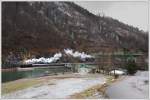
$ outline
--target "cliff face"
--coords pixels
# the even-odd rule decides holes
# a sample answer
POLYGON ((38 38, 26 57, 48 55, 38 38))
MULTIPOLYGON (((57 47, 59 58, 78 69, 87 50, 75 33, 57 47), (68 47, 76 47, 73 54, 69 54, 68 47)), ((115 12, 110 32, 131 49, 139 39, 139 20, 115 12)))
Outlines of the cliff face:
POLYGON ((24 52, 28 51, 32 53, 36 53, 40 54, 56 52, 65 48, 71 48, 84 51, 87 50, 87 52, 97 52, 103 49, 104 50, 108 48, 110 49, 113 48, 121 49, 125 48, 129 50, 136 51, 148 52, 148 34, 133 27, 120 22, 114 19, 108 17, 102 16, 97 16, 92 14, 86 10, 71 2, 2 2, 2 54, 5 55, 9 54, 9 52, 16 52, 20 51, 24 52))

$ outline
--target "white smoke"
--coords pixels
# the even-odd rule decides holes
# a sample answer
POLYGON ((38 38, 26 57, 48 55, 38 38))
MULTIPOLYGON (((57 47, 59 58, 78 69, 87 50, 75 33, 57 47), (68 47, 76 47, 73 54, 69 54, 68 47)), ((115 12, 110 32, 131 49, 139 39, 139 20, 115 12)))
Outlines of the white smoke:
POLYGON ((56 53, 53 57, 47 58, 42 57, 38 59, 35 58, 31 59, 25 60, 25 63, 29 64, 40 63, 50 63, 55 62, 61 58, 62 56, 62 54, 60 53, 56 53))
POLYGON ((76 58, 78 57, 82 59, 91 58, 92 58, 92 56, 87 54, 83 52, 81 52, 81 53, 77 51, 75 51, 74 53, 72 49, 64 49, 64 52, 68 55, 70 55, 76 58))
MULTIPOLYGON (((27 65, 28 64, 42 63, 50 63, 55 62, 61 58, 62 57, 62 53, 56 53, 53 57, 47 58, 42 57, 37 59, 38 58, 28 59, 24 61, 27 65)), ((87 58, 91 58, 94 57, 83 52, 81 52, 81 53, 77 51, 73 52, 73 50, 71 49, 64 49, 64 52, 68 55, 70 55, 76 58, 79 58, 83 60, 87 58)))

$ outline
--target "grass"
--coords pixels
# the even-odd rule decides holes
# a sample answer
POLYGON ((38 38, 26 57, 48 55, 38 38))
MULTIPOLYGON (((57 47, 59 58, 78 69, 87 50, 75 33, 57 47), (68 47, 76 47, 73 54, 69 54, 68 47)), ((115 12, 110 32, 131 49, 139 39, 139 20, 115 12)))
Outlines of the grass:
POLYGON ((86 99, 88 97, 93 96, 96 92, 97 94, 97 92, 103 96, 105 96, 105 91, 107 87, 108 86, 110 86, 108 85, 115 81, 114 77, 112 76, 107 76, 106 80, 107 79, 106 81, 107 82, 101 85, 99 84, 92 87, 82 92, 74 94, 69 97, 72 99, 86 99))
POLYGON ((42 83, 41 80, 33 79, 24 79, 26 80, 21 80, 17 81, 19 80, 16 81, 5 83, 2 84, 2 95, 8 93, 9 93, 19 90, 27 88, 37 84, 42 83))
POLYGON ((92 95, 99 91, 100 88, 101 90, 102 86, 103 85, 98 85, 94 86, 82 92, 74 94, 69 97, 72 99, 86 99, 87 97, 94 96, 92 95))

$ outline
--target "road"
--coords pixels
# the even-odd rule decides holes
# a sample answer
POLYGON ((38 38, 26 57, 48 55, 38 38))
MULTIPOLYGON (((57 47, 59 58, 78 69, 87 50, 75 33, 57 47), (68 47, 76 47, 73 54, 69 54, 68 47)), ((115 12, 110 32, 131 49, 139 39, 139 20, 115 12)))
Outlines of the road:
POLYGON ((136 76, 126 76, 124 79, 114 83, 109 86, 106 91, 106 96, 107 94, 108 98, 113 99, 148 99, 149 95, 149 84, 147 83, 150 81, 147 80, 149 80, 148 73, 147 71, 143 72, 138 72, 134 75, 136 76), (146 81, 148 81, 148 82, 145 82, 146 81))

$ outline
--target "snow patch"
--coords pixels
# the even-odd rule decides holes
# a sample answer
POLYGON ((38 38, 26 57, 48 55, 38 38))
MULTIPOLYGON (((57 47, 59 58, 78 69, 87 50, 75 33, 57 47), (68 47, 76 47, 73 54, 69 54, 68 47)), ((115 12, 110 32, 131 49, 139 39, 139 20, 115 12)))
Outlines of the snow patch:
POLYGON ((115 74, 113 73, 120 75, 126 74, 125 73, 125 72, 118 70, 114 70, 109 73, 113 74, 115 74))
POLYGON ((79 74, 84 75, 90 72, 90 69, 88 68, 79 68, 78 71, 79 74))
POLYGON ((56 85, 51 85, 51 86, 46 84, 38 87, 33 87, 26 89, 18 91, 8 94, 2 97, 5 98, 47 98, 51 99, 49 98, 56 99, 61 98, 61 99, 65 98, 69 98, 69 96, 75 94, 73 93, 78 93, 82 91, 86 90, 86 89, 98 84, 104 84, 105 80, 106 81, 104 77, 100 77, 102 78, 73 78, 57 80, 55 84, 56 85))

